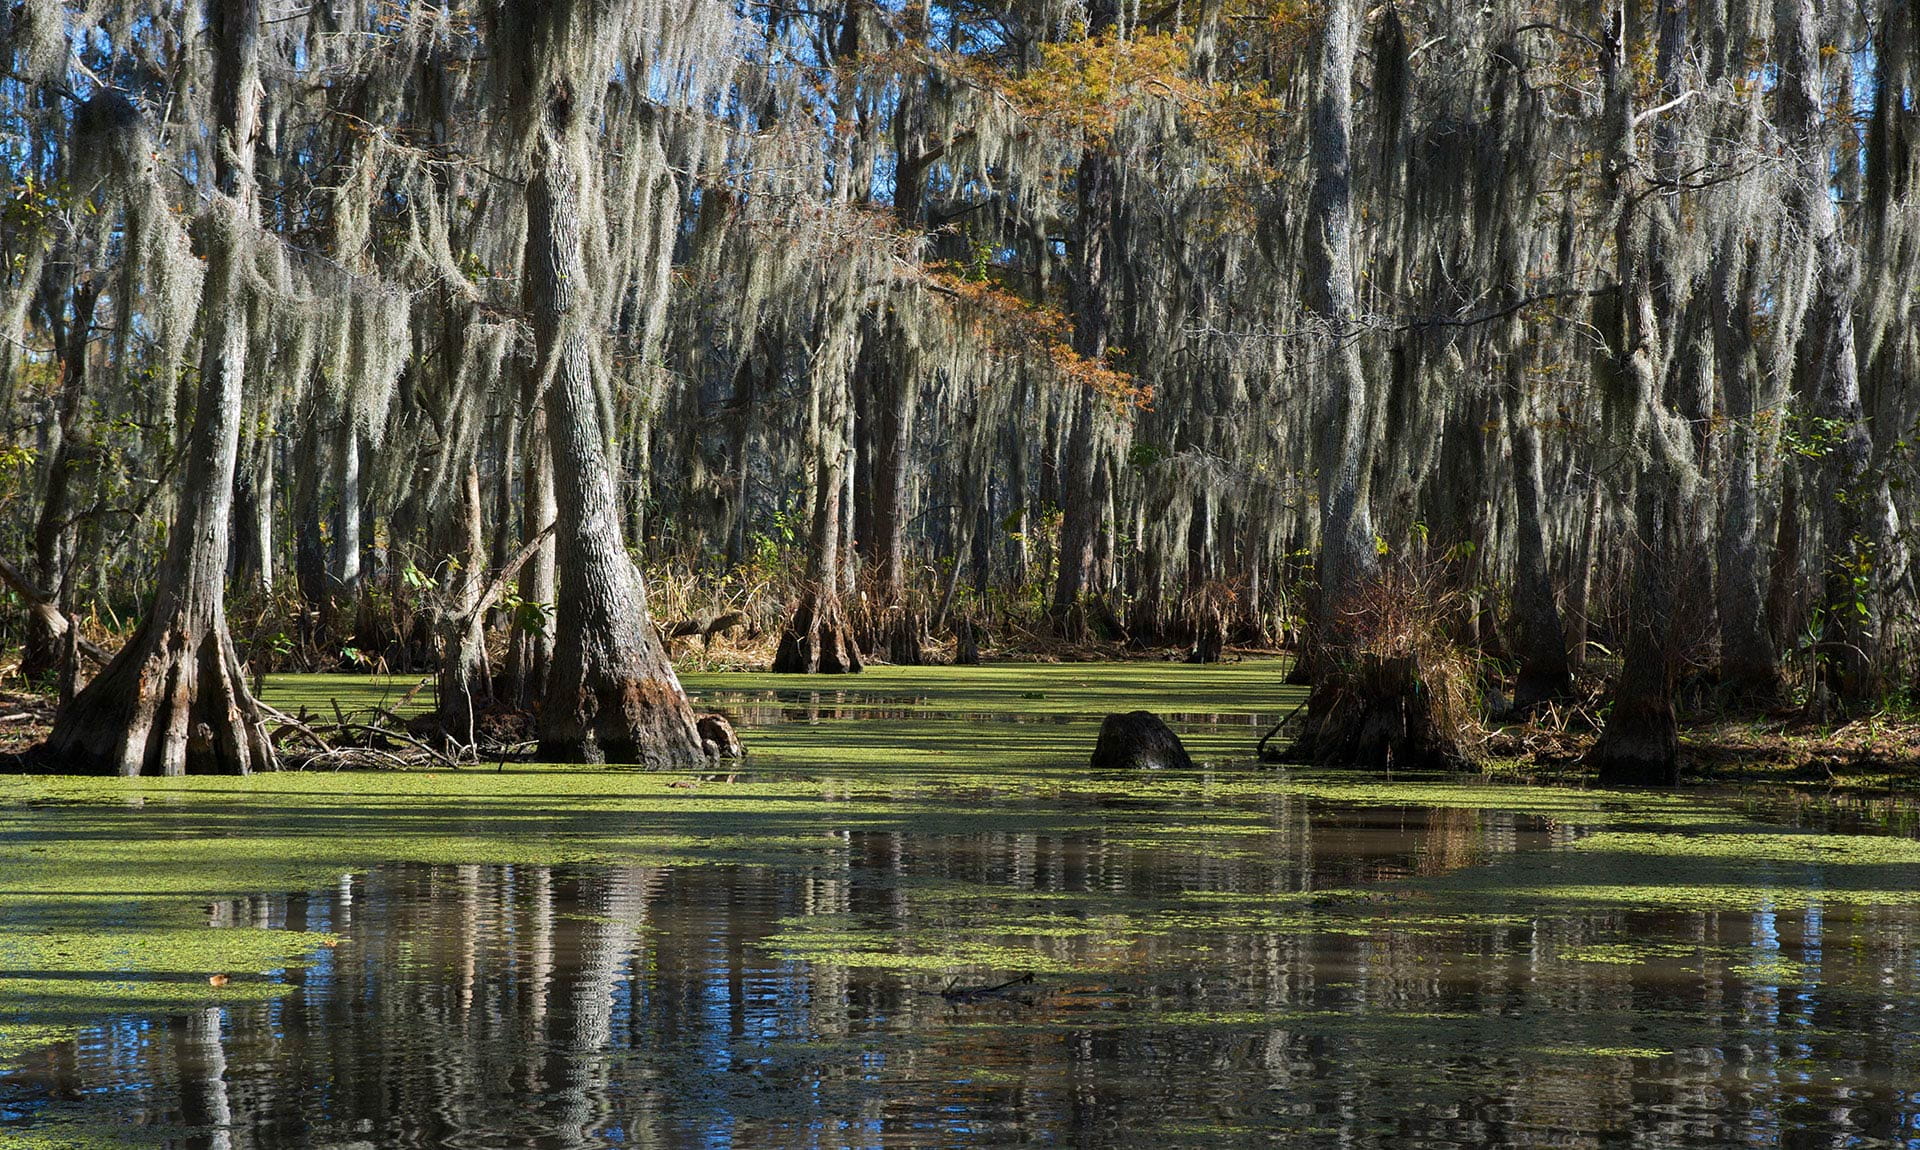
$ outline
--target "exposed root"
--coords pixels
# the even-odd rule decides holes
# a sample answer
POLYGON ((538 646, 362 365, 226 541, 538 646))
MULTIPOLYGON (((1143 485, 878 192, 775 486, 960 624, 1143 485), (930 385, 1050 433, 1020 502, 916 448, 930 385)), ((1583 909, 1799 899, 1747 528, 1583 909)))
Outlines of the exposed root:
POLYGON ((61 709, 46 742, 35 753, 42 768, 64 773, 121 775, 246 774, 278 766, 261 710, 253 696, 226 627, 216 622, 199 635, 150 623, 142 627, 108 667, 61 709))
POLYGON ((775 673, 814 674, 858 673, 864 667, 853 630, 846 618, 837 596, 827 589, 816 587, 803 598, 781 640, 770 670, 775 673))

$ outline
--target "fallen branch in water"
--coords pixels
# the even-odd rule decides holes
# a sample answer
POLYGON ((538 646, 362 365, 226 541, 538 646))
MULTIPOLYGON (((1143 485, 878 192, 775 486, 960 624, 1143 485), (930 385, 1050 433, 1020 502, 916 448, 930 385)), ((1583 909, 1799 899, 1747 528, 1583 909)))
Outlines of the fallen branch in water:
POLYGON ((1032 972, 1028 972, 1000 984, 969 987, 960 987, 950 982, 947 988, 937 992, 923 992, 936 995, 951 1002, 960 1002, 973 1001, 998 994, 1017 986, 1033 984, 1034 976, 1032 972))

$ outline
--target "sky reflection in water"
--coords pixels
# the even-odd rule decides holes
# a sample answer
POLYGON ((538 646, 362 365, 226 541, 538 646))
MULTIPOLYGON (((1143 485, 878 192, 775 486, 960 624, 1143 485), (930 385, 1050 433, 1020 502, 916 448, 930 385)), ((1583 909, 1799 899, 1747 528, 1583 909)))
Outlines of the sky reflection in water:
POLYGON ((1920 937, 1914 905, 1875 892, 1920 879, 1908 852, 1837 854, 1839 837, 1724 839, 1725 824, 1665 828, 1702 849, 1669 859, 1635 854, 1649 822, 1603 828, 1497 806, 1526 792, 1435 789, 1456 805, 1342 803, 1341 785, 1223 785, 1213 799, 1084 789, 999 796, 999 818, 952 817, 926 797, 896 825, 821 815, 821 834, 787 838, 775 862, 636 865, 380 865, 295 892, 218 903, 220 923, 337 932, 345 941, 279 976, 293 989, 278 999, 107 1021, 21 1059, 0 1078, 0 1146, 155 1145, 201 1148, 383 1147, 1149 1145, 1920 1145, 1920 937), (1001 982, 1029 970, 1033 982, 958 1001, 940 991, 1001 982))

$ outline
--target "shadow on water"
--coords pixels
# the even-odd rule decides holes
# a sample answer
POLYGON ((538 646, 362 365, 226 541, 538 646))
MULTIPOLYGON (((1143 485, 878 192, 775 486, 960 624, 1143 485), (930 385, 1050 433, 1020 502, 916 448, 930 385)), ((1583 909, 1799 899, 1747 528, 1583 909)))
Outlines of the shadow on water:
MULTIPOLYGON (((213 1148, 375 1147, 1155 1145, 1589 1146, 1900 1145, 1920 1138, 1920 842, 1826 831, 1902 829, 1904 817, 1705 799, 1297 776, 1235 768, 1099 776, 1078 768, 1097 718, 1018 707, 993 723, 936 696, 898 716, 762 727, 754 771, 715 778, 528 769, 493 775, 305 776, 101 786, 33 781, 0 814, 0 1145, 213 1148)), ((1246 716, 1195 706, 1191 732, 1200 743, 1246 716)))

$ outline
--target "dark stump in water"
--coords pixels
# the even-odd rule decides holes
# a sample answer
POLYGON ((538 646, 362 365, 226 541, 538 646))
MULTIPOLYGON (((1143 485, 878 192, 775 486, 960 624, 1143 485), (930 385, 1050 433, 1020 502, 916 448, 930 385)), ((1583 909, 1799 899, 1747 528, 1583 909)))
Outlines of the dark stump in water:
POLYGON ((1147 711, 1111 714, 1104 720, 1090 763, 1095 769, 1162 768, 1192 768, 1194 764, 1179 738, 1161 719, 1147 711))
POLYGON ((962 617, 956 620, 952 628, 955 642, 953 660, 954 665, 977 665, 980 661, 978 627, 972 619, 962 617))
POLYGON ((724 716, 717 714, 706 714, 697 719, 697 728, 702 741, 702 748, 709 758, 743 758, 743 747, 731 724, 724 716))
POLYGON ((1222 661, 1226 638, 1226 621, 1223 613, 1218 606, 1209 606, 1193 621, 1193 638, 1186 661, 1190 664, 1218 663, 1222 661))
POLYGON ((1471 766, 1471 758, 1458 735, 1464 718, 1439 677, 1447 672, 1426 666, 1417 655, 1360 656, 1343 673, 1331 675, 1316 685, 1307 705, 1306 727, 1292 754, 1295 759, 1327 765, 1422 770, 1456 770, 1471 766))

